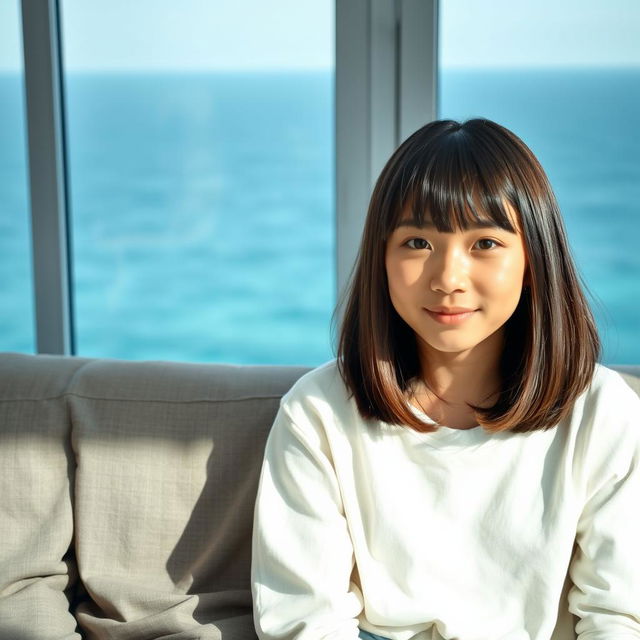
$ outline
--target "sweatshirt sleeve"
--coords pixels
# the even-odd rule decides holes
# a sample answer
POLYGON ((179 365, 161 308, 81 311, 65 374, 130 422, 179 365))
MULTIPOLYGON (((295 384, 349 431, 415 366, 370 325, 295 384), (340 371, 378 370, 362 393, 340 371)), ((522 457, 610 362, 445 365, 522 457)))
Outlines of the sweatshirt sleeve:
POLYGON ((569 571, 574 585, 569 596, 570 609, 579 619, 575 627, 579 640, 640 639, 640 465, 640 401, 634 392, 627 388, 609 400, 608 416, 615 414, 614 420, 602 421, 598 429, 603 433, 608 433, 606 442, 597 436, 593 438, 598 459, 597 472, 592 474, 586 501, 579 519, 576 538, 577 549, 569 571))
POLYGON ((255 626, 260 640, 356 640, 358 636, 358 615, 362 609, 362 595, 350 579, 354 563, 354 554, 343 510, 340 492, 326 436, 318 419, 294 422, 285 406, 281 406, 268 438, 255 509, 252 555, 252 584, 255 626))

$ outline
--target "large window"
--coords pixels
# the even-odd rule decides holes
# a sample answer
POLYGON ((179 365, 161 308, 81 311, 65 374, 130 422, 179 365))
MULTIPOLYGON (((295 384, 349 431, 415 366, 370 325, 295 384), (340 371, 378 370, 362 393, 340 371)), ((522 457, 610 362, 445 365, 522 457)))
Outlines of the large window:
POLYGON ((636 249, 640 232, 640 156, 636 147, 640 136, 640 4, 627 0, 556 3, 549 0, 525 3, 448 0, 441 3, 440 40, 440 117, 463 119, 478 116, 491 118, 515 131, 534 151, 546 169, 563 211, 577 264, 592 296, 592 305, 604 342, 603 360, 608 363, 640 363, 640 252, 636 249))
POLYGON ((23 71, 20 32, 19 7, 17 1, 0 2, 0 302, 0 349, 28 352, 34 351, 33 299, 28 206, 28 183, 24 110, 23 71))
POLYGON ((68 130, 77 340, 78 355, 232 362, 318 364, 331 357, 329 326, 334 303, 333 1, 323 0, 301 3, 292 0, 224 2, 104 1, 63 0, 61 7, 68 130))
MULTIPOLYGON (((329 326, 335 298, 334 200, 337 204, 340 286, 351 266, 374 173, 404 134, 435 115, 434 3, 338 3, 338 101, 334 105, 334 0, 214 1, 126 0, 61 0, 40 6, 61 8, 67 163, 46 161, 45 174, 69 185, 71 253, 77 351, 79 355, 212 361, 317 364, 331 356, 329 326), (338 113, 338 190, 334 184, 334 107, 338 113)), ((640 5, 633 0, 512 3, 508 1, 448 0, 440 2, 438 116, 460 119, 486 115, 514 129, 534 150, 547 170, 563 210, 577 263, 589 289, 609 364, 640 362, 640 347, 635 339, 640 317, 640 259, 634 245, 639 225, 640 164, 633 146, 640 129, 640 48, 637 43, 640 5)), ((18 2, 0 3, 0 136, 1 292, 7 303, 0 318, 4 348, 33 350, 33 333, 18 2)), ((60 320, 53 351, 67 350, 66 300, 55 308, 38 287, 38 325, 40 334, 60 320)), ((51 91, 30 62, 26 76, 33 107, 51 91)), ((40 9, 24 22, 29 52, 39 52, 40 9)), ((37 208, 36 223, 48 220, 46 206, 37 208)), ((31 124, 52 118, 43 107, 31 124)), ((53 239, 34 225, 36 240, 53 239)), ((62 128, 56 125, 54 140, 62 140, 62 128)), ((63 271, 66 245, 60 238, 63 271)))

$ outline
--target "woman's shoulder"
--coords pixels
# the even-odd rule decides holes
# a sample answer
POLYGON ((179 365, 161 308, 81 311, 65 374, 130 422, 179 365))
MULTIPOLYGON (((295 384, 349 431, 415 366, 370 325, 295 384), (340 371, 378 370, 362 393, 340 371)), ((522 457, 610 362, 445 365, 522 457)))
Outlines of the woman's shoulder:
POLYGON ((336 378, 341 379, 336 359, 333 359, 307 372, 300 377, 283 397, 284 400, 313 390, 324 389, 332 389, 336 378))
POLYGON ((626 459, 631 455, 636 455, 640 450, 640 399, 636 393, 618 372, 598 363, 595 369, 591 384, 576 403, 569 419, 575 430, 577 448, 590 458, 599 460, 603 466, 609 466, 616 460, 626 459))
POLYGON ((333 359, 311 370, 298 379, 282 399, 282 404, 289 404, 309 400, 342 400, 349 395, 339 370, 337 360, 333 359))
POLYGON ((304 374, 282 398, 281 405, 291 416, 294 420, 301 417, 307 419, 317 417, 324 420, 330 417, 335 418, 344 414, 353 415, 355 404, 342 378, 336 360, 332 360, 304 374))
MULTIPOLYGON (((640 398, 636 389, 632 388, 635 380, 632 376, 623 377, 623 374, 604 365, 598 363, 595 368, 591 384, 586 392, 586 396, 601 406, 604 402, 612 410, 618 407, 622 410, 634 407, 640 411, 640 398)), ((640 379, 636 382, 640 385, 640 379)))

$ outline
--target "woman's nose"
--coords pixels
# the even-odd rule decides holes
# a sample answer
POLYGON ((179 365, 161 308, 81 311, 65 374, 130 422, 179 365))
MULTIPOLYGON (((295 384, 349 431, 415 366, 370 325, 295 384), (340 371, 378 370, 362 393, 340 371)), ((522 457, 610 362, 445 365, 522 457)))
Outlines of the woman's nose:
POLYGON ((439 292, 445 294, 450 294, 457 291, 460 292, 466 290, 469 276, 469 259, 461 249, 457 248, 450 248, 442 251, 433 255, 430 261, 430 286, 433 291, 439 292))

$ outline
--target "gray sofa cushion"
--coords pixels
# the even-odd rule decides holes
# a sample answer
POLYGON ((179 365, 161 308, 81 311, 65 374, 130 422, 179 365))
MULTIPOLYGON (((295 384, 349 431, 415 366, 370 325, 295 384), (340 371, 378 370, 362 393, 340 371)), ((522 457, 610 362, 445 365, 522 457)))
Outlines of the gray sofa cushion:
POLYGON ((281 396, 306 369, 290 367, 244 367, 166 363, 141 363, 3 354, 0 358, 0 409, 3 413, 0 482, 2 513, 0 520, 0 574, 4 583, 0 598, 0 638, 76 638, 74 613, 84 638, 142 639, 149 638, 218 638, 246 640, 255 639, 249 585, 251 530, 254 502, 264 445, 281 396), (73 594, 77 564, 82 591, 73 594))
POLYGON ((168 638, 192 627, 197 638, 254 638, 249 575, 252 514, 265 442, 281 396, 304 370, 300 369, 96 361, 87 364, 67 393, 73 422, 73 445, 77 461, 75 500, 76 548, 80 574, 89 598, 77 608, 78 621, 91 637, 128 638, 168 638))

